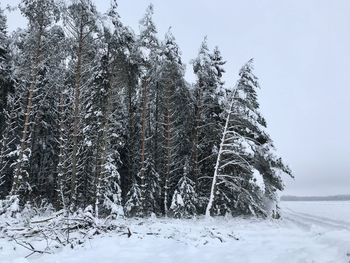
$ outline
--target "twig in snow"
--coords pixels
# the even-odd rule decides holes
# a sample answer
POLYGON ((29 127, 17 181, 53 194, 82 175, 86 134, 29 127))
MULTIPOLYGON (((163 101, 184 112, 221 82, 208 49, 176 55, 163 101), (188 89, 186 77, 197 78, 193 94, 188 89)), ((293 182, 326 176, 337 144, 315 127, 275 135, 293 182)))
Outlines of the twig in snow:
POLYGON ((210 233, 212 236, 213 237, 219 239, 222 244, 224 241, 222 238, 222 237, 215 235, 211 230, 210 233))
POLYGON ((229 237, 231 237, 237 241, 240 239, 232 234, 228 234, 229 237))
POLYGON ((24 244, 17 241, 17 239, 13 238, 13 239, 15 242, 17 244, 31 251, 33 251, 24 258, 27 258, 32 255, 36 253, 42 254, 46 253, 47 254, 52 254, 49 252, 35 249, 29 242, 24 242, 24 244))

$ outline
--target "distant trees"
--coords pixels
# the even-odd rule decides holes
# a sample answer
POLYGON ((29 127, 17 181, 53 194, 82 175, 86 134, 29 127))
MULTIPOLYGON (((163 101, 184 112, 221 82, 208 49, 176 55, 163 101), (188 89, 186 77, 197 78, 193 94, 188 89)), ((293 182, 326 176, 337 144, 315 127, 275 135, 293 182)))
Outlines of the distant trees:
POLYGON ((46 0, 22 1, 19 8, 28 21, 28 27, 8 37, 4 13, 0 11, 0 130, 0 214, 12 209, 46 203, 70 213, 86 208, 97 217, 112 216, 144 216, 159 215, 187 218, 202 214, 213 215, 241 215, 270 216, 270 210, 275 210, 276 191, 284 189, 280 173, 292 174, 289 169, 275 154, 272 141, 266 132, 266 122, 260 114, 256 91, 259 86, 250 61, 241 69, 237 85, 232 91, 226 88, 222 79, 225 63, 218 48, 210 51, 205 38, 192 64, 196 82, 192 85, 185 81, 185 67, 175 38, 169 29, 162 41, 158 40, 156 27, 153 21, 153 5, 149 6, 140 24, 140 33, 136 34, 121 22, 115 0, 104 16, 99 14, 91 0, 74 0, 66 5, 46 0))

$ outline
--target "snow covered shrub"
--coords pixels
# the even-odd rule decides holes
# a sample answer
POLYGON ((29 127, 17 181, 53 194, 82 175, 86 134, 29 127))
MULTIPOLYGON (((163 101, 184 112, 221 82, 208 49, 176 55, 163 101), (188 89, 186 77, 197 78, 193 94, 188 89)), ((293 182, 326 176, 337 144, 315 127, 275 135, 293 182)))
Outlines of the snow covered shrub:
POLYGON ((196 210, 197 195, 196 195, 194 187, 194 183, 188 176, 188 165, 185 165, 184 170, 184 174, 180 179, 177 186, 176 190, 174 192, 170 209, 170 213, 176 218, 189 218, 195 216, 197 211, 196 210))
POLYGON ((24 206, 23 210, 21 212, 22 219, 27 223, 29 222, 31 218, 33 218, 36 214, 36 212, 33 207, 31 203, 29 202, 27 202, 24 206))
POLYGON ((125 214, 130 217, 135 216, 142 216, 143 214, 141 202, 141 190, 139 186, 135 181, 127 194, 127 200, 125 204, 125 214))
POLYGON ((90 219, 94 219, 93 213, 94 215, 94 213, 92 205, 88 205, 84 210, 83 213, 80 209, 79 213, 83 218, 90 219))
POLYGON ((0 200, 0 215, 5 215, 5 217, 17 217, 19 212, 20 212, 19 199, 17 195, 10 195, 12 196, 7 196, 6 199, 2 200, 0 200))
POLYGON ((123 217, 124 215, 124 210, 122 205, 121 204, 121 191, 119 185, 115 184, 118 189, 119 190, 115 192, 117 193, 111 193, 105 194, 105 196, 103 204, 106 209, 109 210, 109 215, 115 218, 123 217))

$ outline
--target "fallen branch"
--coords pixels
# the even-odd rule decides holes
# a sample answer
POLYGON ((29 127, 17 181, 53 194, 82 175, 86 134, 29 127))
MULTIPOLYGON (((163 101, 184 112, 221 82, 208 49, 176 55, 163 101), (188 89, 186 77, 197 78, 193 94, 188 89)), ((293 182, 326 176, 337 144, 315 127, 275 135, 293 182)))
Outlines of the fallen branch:
POLYGON ((13 239, 15 242, 17 244, 31 251, 33 251, 24 258, 27 258, 32 255, 36 253, 43 254, 51 254, 51 253, 47 251, 39 250, 35 249, 29 242, 24 242, 24 244, 17 241, 17 239, 13 238, 13 239))
POLYGON ((56 214, 55 216, 48 218, 40 220, 30 222, 31 224, 35 224, 47 222, 58 217, 59 215, 63 214, 63 212, 59 214, 56 214))
POLYGON ((228 236, 236 240, 237 241, 240 239, 232 234, 228 234, 228 236))
POLYGON ((219 240, 222 244, 224 242, 223 238, 219 236, 214 234, 211 230, 210 232, 211 236, 214 238, 220 239, 219 240))

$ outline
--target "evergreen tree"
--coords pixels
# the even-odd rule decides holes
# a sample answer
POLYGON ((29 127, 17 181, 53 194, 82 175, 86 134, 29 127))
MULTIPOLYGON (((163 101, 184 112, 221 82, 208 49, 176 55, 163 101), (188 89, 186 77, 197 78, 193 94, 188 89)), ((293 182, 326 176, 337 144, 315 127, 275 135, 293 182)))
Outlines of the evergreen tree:
POLYGON ((251 59, 241 70, 240 75, 240 79, 238 83, 237 89, 241 96, 237 99, 243 106, 241 112, 246 114, 242 117, 240 121, 247 129, 240 129, 240 133, 249 138, 254 142, 254 160, 252 163, 256 174, 261 174, 264 184, 264 203, 267 213, 270 214, 276 207, 277 198, 276 193, 277 190, 282 191, 284 187, 282 177, 283 173, 292 176, 290 168, 283 163, 282 159, 275 154, 275 148, 272 140, 266 131, 266 122, 259 112, 259 104, 257 101, 257 97, 256 90, 260 87, 258 83, 258 78, 253 73, 253 60, 251 59))
POLYGON ((16 152, 12 152, 16 155, 13 165, 13 179, 10 195, 27 194, 31 191, 29 170, 30 160, 32 153, 32 147, 35 142, 32 139, 34 128, 35 118, 38 111, 39 102, 45 92, 43 85, 46 77, 45 64, 46 59, 50 57, 49 51, 46 47, 48 38, 48 29, 58 17, 58 11, 53 1, 47 1, 39 0, 31 1, 23 0, 20 5, 20 9, 22 13, 28 20, 28 30, 23 36, 19 48, 22 52, 17 61, 16 78, 19 80, 16 86, 17 99, 15 103, 18 103, 20 110, 17 124, 21 133, 16 152))
POLYGON ((135 181, 140 163, 139 161, 138 146, 137 142, 139 129, 138 125, 139 119, 137 109, 140 102, 139 89, 139 68, 141 57, 139 50, 136 45, 136 36, 129 28, 123 25, 118 14, 115 0, 107 14, 112 25, 112 29, 111 36, 106 39, 108 43, 113 64, 114 79, 119 93, 118 100, 119 104, 117 113, 119 122, 123 129, 119 135, 123 137, 123 144, 120 150, 121 166, 119 170, 121 177, 121 185, 122 193, 124 198, 131 185, 135 181))
POLYGON ((162 136, 160 141, 162 142, 162 158, 158 158, 161 164, 161 172, 164 179, 164 213, 167 215, 171 197, 170 195, 174 179, 179 179, 178 175, 181 170, 184 156, 180 156, 181 141, 180 137, 182 125, 180 118, 181 116, 181 112, 177 104, 180 100, 179 96, 183 95, 181 91, 184 86, 184 67, 181 60, 179 47, 176 43, 174 38, 170 31, 166 34, 164 42, 162 45, 162 56, 160 70, 159 88, 158 92, 159 96, 158 103, 159 104, 158 108, 162 115, 158 118, 161 124, 160 131, 162 131, 162 136))
POLYGON ((210 181, 206 179, 213 177, 214 170, 214 166, 223 123, 222 117, 224 96, 223 89, 223 82, 221 78, 224 71, 222 67, 225 63, 222 58, 218 49, 216 48, 213 54, 209 53, 206 38, 202 43, 198 56, 193 62, 193 70, 197 77, 197 81, 194 88, 194 122, 192 134, 191 169, 191 174, 196 186, 196 191, 200 199, 199 205, 202 210, 207 202, 207 197, 210 187, 210 181))
POLYGON ((11 165, 14 161, 15 157, 16 142, 18 142, 18 132, 17 119, 15 98, 13 94, 9 94, 7 97, 7 107, 3 110, 4 122, 4 128, 2 137, 0 141, 0 192, 1 190, 0 198, 3 199, 9 194, 12 184, 13 169, 12 169, 11 165))
POLYGON ((8 39, 7 32, 6 17, 3 10, 0 7, 0 113, 1 111, 0 120, 0 138, 6 126, 5 121, 5 114, 3 114, 7 104, 7 95, 9 92, 13 92, 12 72, 10 62, 10 53, 9 48, 10 40, 8 39))
POLYGON ((283 173, 291 175, 291 171, 288 166, 285 165, 281 159, 275 155, 273 143, 270 137, 266 132, 266 122, 259 112, 259 105, 256 92, 259 86, 257 77, 253 73, 253 60, 251 60, 240 70, 240 79, 237 86, 237 104, 239 104, 237 110, 240 114, 239 122, 242 126, 237 131, 250 140, 253 144, 254 158, 251 162, 253 169, 253 175, 260 177, 262 177, 264 184, 263 188, 264 196, 263 201, 266 214, 270 215, 275 208, 277 199, 276 192, 278 190, 283 190, 283 184, 281 176, 283 173))
POLYGON ((136 181, 136 178, 140 165, 139 145, 140 129, 139 125, 140 115, 138 110, 140 103, 140 88, 139 84, 140 66, 138 62, 140 61, 140 55, 135 44, 135 36, 128 30, 126 30, 125 42, 125 50, 122 54, 123 66, 119 67, 125 71, 123 71, 125 78, 126 87, 125 90, 125 103, 127 112, 125 125, 126 127, 126 143, 125 145, 123 162, 125 171, 124 176, 122 174, 122 182, 124 193, 127 193, 130 185, 136 181))
POLYGON ((96 165, 95 169, 96 173, 95 185, 96 183, 95 212, 97 216, 101 198, 106 208, 110 209, 113 214, 119 215, 123 215, 123 210, 121 207, 121 199, 120 176, 118 170, 120 163, 120 156, 118 150, 118 146, 123 144, 122 135, 122 125, 121 121, 124 117, 121 117, 123 110, 121 107, 122 101, 118 98, 122 95, 118 87, 121 83, 117 79, 117 65, 113 54, 119 51, 114 51, 111 41, 116 39, 111 38, 111 34, 107 28, 105 28, 104 38, 108 38, 102 44, 103 49, 99 52, 102 56, 100 59, 100 66, 94 85, 95 91, 93 94, 93 99, 91 105, 91 113, 94 117, 94 124, 96 128, 94 144, 96 145, 96 165))
POLYGON ((72 99, 73 95, 71 91, 66 87, 62 86, 60 90, 59 101, 57 107, 58 136, 57 145, 58 149, 56 154, 58 154, 57 167, 56 171, 57 177, 56 191, 57 197, 56 203, 58 207, 62 208, 65 210, 67 210, 69 206, 69 189, 68 182, 69 184, 68 172, 71 168, 70 142, 69 125, 72 119, 72 99))
POLYGON ((33 130, 31 139, 32 141, 32 152, 29 167, 29 173, 31 174, 32 194, 41 198, 45 198, 52 204, 57 205, 57 182, 58 184, 57 174, 58 156, 60 135, 58 118, 58 114, 61 94, 64 93, 64 83, 61 78, 66 74, 65 60, 67 56, 67 48, 65 35, 62 26, 54 25, 47 32, 47 39, 45 44, 45 48, 49 53, 42 65, 44 73, 41 82, 37 84, 44 93, 39 95, 40 103, 38 104, 34 120, 33 130))
POLYGON ((131 187, 126 196, 125 211, 126 215, 131 217, 132 216, 140 217, 144 216, 144 213, 143 204, 141 193, 141 189, 135 179, 135 182, 132 183, 131 187))
POLYGON ((283 165, 282 161, 269 154, 272 144, 270 137, 263 131, 267 124, 259 111, 259 106, 256 91, 259 86, 256 76, 252 73, 253 65, 252 67, 253 60, 251 60, 239 71, 240 78, 234 91, 226 120, 214 173, 209 202, 206 211, 206 215, 215 214, 224 214, 228 213, 237 214, 250 214, 260 216, 265 216, 269 215, 267 202, 276 200, 272 194, 277 189, 282 189, 282 185, 276 183, 281 182, 281 178, 274 173, 269 172, 277 169, 290 174, 289 168, 283 165), (272 187, 269 180, 272 176, 276 179, 272 187), (260 185, 263 180, 264 185, 260 185), (264 159, 261 158, 264 153, 264 159))
POLYGON ((0 198, 4 198, 8 194, 10 181, 11 176, 9 170, 9 165, 10 161, 7 156, 11 148, 12 134, 10 133, 11 127, 11 108, 14 104, 13 99, 13 90, 12 71, 10 63, 10 54, 9 47, 10 41, 7 35, 7 31, 6 18, 3 10, 0 7, 0 168, 0 198))
POLYGON ((151 213, 159 213, 159 211, 149 210, 150 207, 157 207, 156 203, 157 201, 153 193, 157 191, 154 187, 155 184, 159 182, 158 173, 153 166, 155 164, 153 159, 152 148, 153 141, 152 139, 154 123, 154 112, 156 112, 152 106, 157 105, 154 102, 157 84, 157 67, 159 52, 159 44, 156 35, 157 32, 152 19, 153 11, 153 7, 151 4, 147 9, 144 17, 140 22, 141 32, 136 44, 141 54, 141 103, 140 107, 141 113, 141 120, 140 143, 141 147, 140 152, 140 166, 138 176, 140 178, 141 200, 144 211, 144 215, 148 215, 151 213), (151 202, 155 205, 150 206, 145 203, 151 202), (150 184, 146 182, 154 182, 150 184))
POLYGON ((97 65, 96 56, 97 48, 96 44, 97 22, 97 12, 95 7, 90 0, 84 0, 80 1, 74 1, 68 8, 66 12, 65 23, 69 31, 72 45, 71 71, 70 84, 73 90, 73 109, 71 130, 70 134, 71 150, 71 168, 68 173, 70 180, 70 205, 71 209, 75 209, 79 197, 79 203, 85 206, 89 204, 93 195, 92 190, 89 186, 93 180, 93 156, 92 139, 93 133, 91 130, 90 116, 87 111, 91 102, 91 90, 89 89, 92 85, 94 77, 95 66, 97 65))
POLYGON ((187 160, 183 169, 183 174, 178 183, 175 190, 173 195, 170 209, 173 216, 177 218, 189 218, 195 216, 197 213, 196 209, 197 203, 197 196, 195 192, 194 186, 194 182, 188 177, 189 167, 189 163, 187 160))

